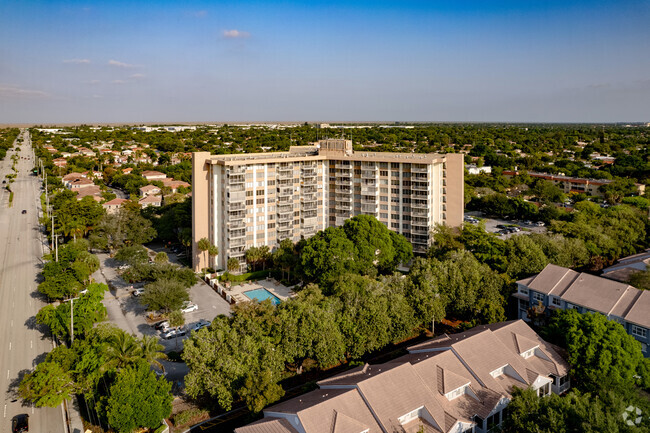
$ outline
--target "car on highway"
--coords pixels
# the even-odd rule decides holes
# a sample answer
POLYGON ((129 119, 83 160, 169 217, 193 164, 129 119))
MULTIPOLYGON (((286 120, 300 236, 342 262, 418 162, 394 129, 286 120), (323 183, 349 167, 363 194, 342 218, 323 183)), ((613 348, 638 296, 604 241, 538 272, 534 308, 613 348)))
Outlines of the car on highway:
POLYGON ((185 302, 184 302, 182 307, 181 310, 183 313, 187 313, 198 310, 198 306, 191 302, 187 301, 185 302))
POLYGON ((145 289, 143 288, 137 288, 133 290, 132 293, 133 296, 138 297, 142 295, 144 293, 145 289))
POLYGON ((196 331, 198 331, 203 328, 206 327, 210 326, 211 323, 212 322, 204 319, 201 319, 195 324, 191 327, 191 330, 196 331))
POLYGON ((21 414, 13 417, 12 420, 12 433, 20 433, 29 431, 28 425, 28 421, 29 417, 27 414, 21 414))
POLYGON ((163 333, 162 338, 166 339, 168 340, 176 337, 183 336, 185 335, 187 331, 183 328, 173 328, 163 333))

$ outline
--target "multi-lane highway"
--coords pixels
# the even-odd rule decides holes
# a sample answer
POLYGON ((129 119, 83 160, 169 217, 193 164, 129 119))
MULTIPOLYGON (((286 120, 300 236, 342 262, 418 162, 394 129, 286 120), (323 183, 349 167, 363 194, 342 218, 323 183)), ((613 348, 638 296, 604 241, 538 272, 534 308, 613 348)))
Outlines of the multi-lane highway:
MULTIPOLYGON (((38 222, 39 184, 38 177, 31 175, 34 164, 28 132, 24 131, 20 134, 26 139, 20 146, 17 178, 10 186, 14 192, 13 204, 9 205, 9 194, 6 190, 0 193, 0 397, 0 412, 0 432, 10 432, 12 416, 23 413, 29 414, 29 432, 50 433, 61 433, 65 431, 61 408, 34 408, 24 405, 16 395, 17 385, 23 375, 44 359, 46 353, 52 350, 51 340, 34 327, 36 313, 44 304, 37 294, 37 275, 40 270, 42 251, 38 222)), ((11 156, 15 153, 11 150, 0 164, 0 177, 4 180, 6 174, 13 173, 11 156)))

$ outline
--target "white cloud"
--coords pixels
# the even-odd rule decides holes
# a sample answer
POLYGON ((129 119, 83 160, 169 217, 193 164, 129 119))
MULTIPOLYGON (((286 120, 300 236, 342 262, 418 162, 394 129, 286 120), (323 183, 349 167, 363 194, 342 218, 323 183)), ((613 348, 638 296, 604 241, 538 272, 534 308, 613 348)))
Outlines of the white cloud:
POLYGON ((84 84, 94 85, 102 83, 101 82, 101 81, 96 79, 92 79, 94 80, 84 81, 84 84))
POLYGON ((111 59, 108 62, 109 65, 114 66, 121 68, 134 68, 139 66, 137 65, 135 65, 126 63, 111 59))
POLYGON ((146 77, 146 75, 141 73, 135 73, 130 76, 130 78, 137 79, 141 79, 146 77))
POLYGON ((0 85, 0 99, 11 98, 31 98, 35 99, 40 98, 49 98, 51 95, 45 92, 36 90, 26 89, 14 86, 6 86, 0 85))
POLYGON ((110 83, 115 84, 124 84, 127 83, 123 80, 114 80, 110 83))
POLYGON ((224 30, 222 33, 223 37, 227 39, 246 38, 250 37, 250 33, 249 32, 233 29, 231 30, 224 30))
POLYGON ((88 59, 66 59, 62 61, 64 62, 62 63, 75 64, 89 64, 92 62, 88 59))

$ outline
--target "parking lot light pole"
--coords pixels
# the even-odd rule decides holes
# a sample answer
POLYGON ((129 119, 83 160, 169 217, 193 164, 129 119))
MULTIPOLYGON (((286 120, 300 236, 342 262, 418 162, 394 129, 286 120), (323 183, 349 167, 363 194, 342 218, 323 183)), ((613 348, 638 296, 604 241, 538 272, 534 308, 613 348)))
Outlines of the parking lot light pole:
POLYGON ((75 297, 70 299, 71 305, 71 323, 70 327, 71 337, 71 343, 70 345, 72 346, 74 339, 74 326, 73 309, 73 305, 74 305, 73 301, 79 299, 79 297, 75 297))

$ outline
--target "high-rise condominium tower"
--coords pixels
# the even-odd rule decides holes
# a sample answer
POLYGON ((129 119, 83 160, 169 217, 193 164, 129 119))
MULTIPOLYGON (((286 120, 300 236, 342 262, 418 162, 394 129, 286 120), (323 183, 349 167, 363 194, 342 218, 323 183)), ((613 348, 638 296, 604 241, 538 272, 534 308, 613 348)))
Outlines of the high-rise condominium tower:
POLYGON ((228 258, 237 258, 244 267, 244 251, 253 246, 267 245, 272 248, 287 237, 295 242, 330 226, 342 225, 345 220, 359 214, 373 215, 390 229, 402 234, 412 243, 415 252, 424 252, 431 241, 431 231, 437 223, 457 227, 463 222, 463 193, 464 163, 462 154, 427 154, 353 151, 351 140, 330 139, 319 141, 316 146, 293 147, 287 152, 247 154, 211 155, 206 152, 193 153, 193 189, 192 210, 193 232, 192 254, 195 271, 206 267, 225 269, 228 258), (206 238, 220 249, 216 258, 198 249, 198 240, 206 238))

